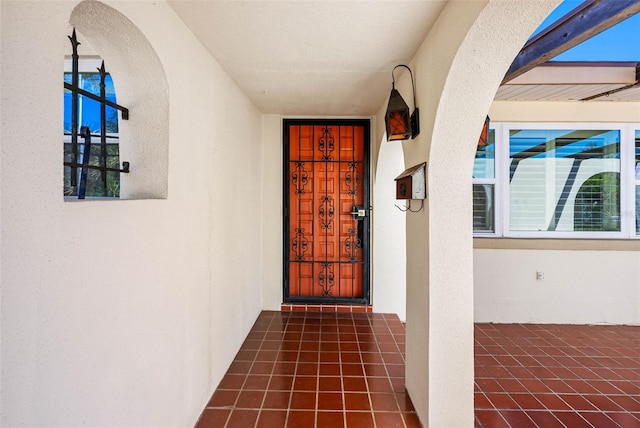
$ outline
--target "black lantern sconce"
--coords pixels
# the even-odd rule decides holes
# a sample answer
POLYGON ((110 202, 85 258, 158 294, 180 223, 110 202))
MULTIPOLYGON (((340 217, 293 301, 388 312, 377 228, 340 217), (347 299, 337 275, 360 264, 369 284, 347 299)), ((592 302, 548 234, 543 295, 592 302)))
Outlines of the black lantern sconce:
POLYGON ((481 149, 488 145, 489 131, 490 123, 490 119, 488 115, 487 115, 480 135, 477 148, 481 149))
POLYGON ((407 65, 399 64, 392 71, 392 88, 386 113, 385 118, 387 141, 404 140, 411 138, 413 139, 419 135, 419 110, 417 107, 415 99, 415 87, 411 69, 407 65), (395 82, 394 71, 399 67, 403 67, 410 71, 412 87, 413 92, 414 112, 411 114, 408 106, 400 94, 395 88, 395 82))

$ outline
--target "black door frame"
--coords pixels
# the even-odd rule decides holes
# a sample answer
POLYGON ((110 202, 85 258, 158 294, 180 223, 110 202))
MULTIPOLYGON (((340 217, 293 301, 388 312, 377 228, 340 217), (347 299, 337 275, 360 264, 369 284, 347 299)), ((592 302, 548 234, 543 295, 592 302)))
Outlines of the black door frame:
POLYGON ((283 119, 283 303, 333 304, 347 304, 370 305, 370 247, 371 209, 370 180, 370 167, 371 123, 369 119, 283 119), (362 247, 363 255, 363 298, 325 297, 317 296, 309 297, 289 296, 289 247, 290 243, 289 222, 289 203, 290 180, 291 172, 289 166, 289 130, 291 126, 299 126, 306 125, 318 126, 322 125, 337 126, 362 126, 364 130, 363 177, 363 205, 366 209, 366 216, 362 219, 363 229, 362 247))

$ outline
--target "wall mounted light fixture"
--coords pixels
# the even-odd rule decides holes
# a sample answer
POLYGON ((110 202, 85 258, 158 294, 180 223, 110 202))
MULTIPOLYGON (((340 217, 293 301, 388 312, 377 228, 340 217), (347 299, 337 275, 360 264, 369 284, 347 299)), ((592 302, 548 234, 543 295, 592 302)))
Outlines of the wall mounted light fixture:
POLYGON ((488 115, 487 115, 480 135, 477 148, 481 149, 488 145, 489 131, 490 123, 490 119, 488 115))
POLYGON ((415 87, 411 69, 407 65, 399 64, 392 71, 392 88, 386 113, 385 118, 387 141, 399 140, 413 139, 419 134, 419 110, 417 107, 415 99, 415 87), (395 88, 395 82, 394 71, 399 67, 405 67, 410 73, 413 93, 414 111, 411 115, 408 106, 400 94, 395 88))

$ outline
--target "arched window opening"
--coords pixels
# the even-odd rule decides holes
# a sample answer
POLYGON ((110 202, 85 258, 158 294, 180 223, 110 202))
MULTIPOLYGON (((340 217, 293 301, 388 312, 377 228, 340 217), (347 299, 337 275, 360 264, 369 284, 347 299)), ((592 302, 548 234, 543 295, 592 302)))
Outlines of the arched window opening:
POLYGON ((129 172, 129 163, 124 161, 120 169, 118 123, 118 110, 122 115, 122 119, 128 119, 128 110, 116 103, 116 96, 112 77, 106 72, 104 61, 93 59, 82 60, 82 65, 78 53, 79 43, 75 29, 69 39, 72 46, 72 54, 69 66, 65 66, 64 81, 64 196, 82 199, 86 197, 107 197, 118 198, 120 194, 120 172, 129 172))
POLYGON ((620 174, 616 172, 603 172, 592 176, 585 181, 580 188, 576 196, 574 208, 574 229, 577 231, 616 231, 620 230, 620 196, 619 192, 620 184, 620 174))

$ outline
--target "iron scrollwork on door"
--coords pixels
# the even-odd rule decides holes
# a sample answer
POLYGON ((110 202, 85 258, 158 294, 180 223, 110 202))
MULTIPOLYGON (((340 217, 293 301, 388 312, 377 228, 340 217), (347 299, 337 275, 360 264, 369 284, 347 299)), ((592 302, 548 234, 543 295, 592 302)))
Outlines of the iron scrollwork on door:
POLYGON ((322 130, 322 136, 320 137, 318 147, 322 154, 321 160, 326 161, 332 160, 332 154, 331 154, 334 150, 334 138, 329 127, 324 127, 322 130))
POLYGON ((349 234, 345 242, 345 250, 348 255, 349 253, 350 261, 354 262, 358 260, 357 256, 359 255, 360 248, 362 248, 362 241, 359 236, 358 230, 354 228, 350 228, 348 231, 349 234))
POLYGON ((308 239, 304 235, 304 228, 296 228, 296 234, 293 240, 292 244, 292 248, 296 255, 296 260, 301 261, 305 260, 304 256, 308 249, 308 239))
POLYGON ((305 188, 308 183, 308 173, 305 167, 305 162, 296 162, 296 167, 292 174, 292 182, 296 190, 296 194, 305 194, 305 188))
POLYGON ((349 168, 345 176, 345 180, 349 189, 349 195, 357 195, 357 191, 360 184, 361 179, 358 173, 357 168, 357 162, 349 162, 349 168))
POLYGON ((333 264, 328 262, 322 262, 321 265, 321 270, 319 274, 319 284, 322 290, 320 295, 324 297, 331 296, 331 289, 333 288, 335 281, 335 276, 333 270, 333 264))
POLYGON ((326 195, 321 196, 321 203, 318 211, 321 222, 321 230, 327 230, 331 229, 332 224, 334 217, 334 207, 333 200, 332 196, 326 195))

